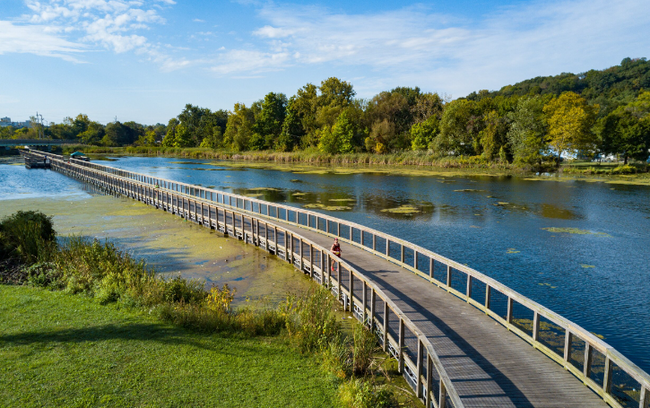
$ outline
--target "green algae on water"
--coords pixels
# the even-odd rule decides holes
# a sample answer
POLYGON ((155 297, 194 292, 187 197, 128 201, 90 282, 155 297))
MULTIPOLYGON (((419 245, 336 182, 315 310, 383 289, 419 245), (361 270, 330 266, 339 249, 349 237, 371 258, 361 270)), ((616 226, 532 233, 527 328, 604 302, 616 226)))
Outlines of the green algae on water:
POLYGON ((347 211, 352 209, 351 207, 347 206, 328 206, 323 204, 317 203, 313 203, 311 204, 306 204, 302 207, 308 209, 320 209, 328 211, 347 211))
POLYGON ((381 212, 396 214, 411 215, 420 213, 421 211, 418 207, 411 205, 403 205, 398 207, 392 208, 382 209, 381 212))
POLYGON ((542 228, 540 229, 554 233, 564 233, 580 235, 592 235, 604 237, 612 237, 609 234, 601 232, 595 232, 587 230, 583 230, 576 228, 567 228, 549 227, 542 228))

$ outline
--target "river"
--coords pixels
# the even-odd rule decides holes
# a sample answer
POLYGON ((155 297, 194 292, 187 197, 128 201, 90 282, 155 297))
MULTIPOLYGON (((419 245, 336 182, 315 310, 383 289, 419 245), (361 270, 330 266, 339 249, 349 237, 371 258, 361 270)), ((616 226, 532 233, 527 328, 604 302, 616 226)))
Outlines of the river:
MULTIPOLYGON (((257 197, 294 206, 309 208, 372 227, 420 245, 483 272, 600 336, 647 372, 650 372, 650 210, 650 187, 574 180, 554 177, 540 178, 498 177, 457 173, 429 173, 416 169, 406 169, 400 174, 365 168, 330 169, 311 166, 264 166, 212 161, 163 158, 121 157, 96 162, 151 175, 257 197)), ((41 178, 0 178, 0 195, 12 195, 20 191, 24 196, 58 195, 63 187, 70 193, 84 191, 81 184, 51 172, 41 178)))

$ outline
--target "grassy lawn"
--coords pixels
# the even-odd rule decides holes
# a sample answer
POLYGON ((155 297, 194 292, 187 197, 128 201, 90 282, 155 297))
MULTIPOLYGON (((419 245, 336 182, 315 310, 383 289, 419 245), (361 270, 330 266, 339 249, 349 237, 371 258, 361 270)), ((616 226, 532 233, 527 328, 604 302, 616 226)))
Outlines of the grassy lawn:
POLYGON ((302 356, 279 338, 236 339, 197 333, 164 323, 145 313, 117 308, 114 304, 103 306, 89 298, 24 286, 0 286, 0 407, 34 407, 51 406, 84 407, 104 406, 117 407, 151 406, 160 407, 192 406, 245 407, 327 407, 336 405, 336 385, 331 376, 323 372, 316 359, 302 356))

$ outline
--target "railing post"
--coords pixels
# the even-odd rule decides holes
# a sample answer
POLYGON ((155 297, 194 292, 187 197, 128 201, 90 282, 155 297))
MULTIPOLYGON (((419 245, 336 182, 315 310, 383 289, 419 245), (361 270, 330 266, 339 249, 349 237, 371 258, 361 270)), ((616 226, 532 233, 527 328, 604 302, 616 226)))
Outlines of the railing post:
POLYGON ((366 325, 367 323, 367 315, 366 311, 367 303, 367 294, 366 296, 367 288, 367 284, 365 280, 363 280, 362 283, 362 291, 363 289, 362 298, 362 324, 366 325))
POLYGON ((467 282, 466 291, 467 301, 469 302, 470 298, 471 300, 472 290, 472 277, 468 272, 467 274, 467 282))
POLYGON ((589 344, 586 340, 585 342, 584 359, 583 370, 583 374, 585 378, 589 378, 592 362, 592 356, 590 342, 589 344))
POLYGON ((405 258, 405 248, 403 244, 401 244, 401 262, 403 265, 405 258))
POLYGON ((376 313, 376 295, 374 289, 371 289, 370 310, 370 331, 374 333, 374 329, 375 323, 374 325, 376 313))
POLYGON ((490 300, 491 288, 488 283, 486 285, 485 303, 486 313, 489 311, 490 305, 490 300))
POLYGON ((314 272, 313 270, 314 266, 313 257, 314 253, 313 246, 314 245, 310 244, 310 250, 309 254, 310 258, 309 263, 310 261, 310 276, 313 280, 314 272))
POLYGON ((446 388, 442 379, 440 379, 439 386, 439 390, 438 408, 446 408, 446 394, 447 396, 446 388))
POLYGON ((341 282, 341 271, 340 262, 337 260, 335 260, 337 266, 336 270, 337 276, 337 290, 338 288, 337 296, 339 300, 342 300, 343 298, 341 290, 342 287, 341 282))
POLYGON ((429 268, 429 275, 432 279, 434 275, 434 258, 430 257, 429 268))
POLYGON ((399 323, 398 356, 398 372, 403 375, 404 369, 404 360, 403 356, 404 340, 404 323, 402 318, 400 317, 399 323))
POLYGON ((390 248, 389 243, 390 243, 389 239, 386 238, 385 240, 386 244, 385 245, 386 249, 385 254, 388 259, 390 256, 390 248))
POLYGON ((373 232, 372 239, 372 243, 373 251, 376 251, 376 236, 373 232))
POLYGON ((360 234, 360 242, 362 247, 364 246, 365 240, 364 236, 364 232, 363 230, 359 230, 360 234))
POLYGON ((606 394, 611 394, 611 390, 612 366, 611 368, 612 363, 609 357, 610 356, 606 356, 605 361, 604 371, 603 382, 603 389, 606 394))
POLYGON ((383 351, 386 352, 388 351, 388 330, 389 312, 389 308, 388 303, 387 303, 384 298, 384 302, 383 335, 383 351))
POLYGON ((509 297, 508 296, 507 303, 507 309, 506 320, 508 324, 512 323, 513 307, 513 299, 509 297))
POLYGON ((421 378, 423 369, 422 368, 423 346, 422 341, 418 338, 417 358, 416 371, 417 380, 416 383, 416 395, 418 398, 422 396, 422 383, 421 378))
POLYGON ((447 265, 447 270, 446 285, 449 287, 451 287, 452 279, 452 269, 450 265, 447 265))
MULTIPOLYGON (((299 252, 298 250, 299 258, 299 267, 301 272, 303 272, 304 271, 303 266, 303 243, 302 238, 299 238, 299 252)), ((277 242, 276 245, 277 247, 277 242)))
POLYGON ((418 270, 418 252, 414 250, 414 269, 417 270, 418 270))
POLYGON ((565 329, 565 335, 564 356, 564 361, 567 362, 571 359, 570 358, 572 350, 572 335, 571 331, 567 329, 565 329))
POLYGON ((647 408, 648 406, 648 400, 649 394, 648 390, 644 387, 642 386, 640 394, 639 408, 647 408))
POLYGON ((534 313, 533 320, 532 337, 534 341, 538 341, 539 333, 539 315, 540 314, 535 311, 534 313))
POLYGON ((432 405, 432 398, 431 400, 432 392, 432 388, 433 378, 432 374, 433 366, 432 358, 427 354, 427 369, 426 373, 427 373, 426 377, 427 383, 426 387, 425 404, 425 408, 430 408, 432 405))
POLYGON ((349 310, 352 314, 354 311, 354 307, 353 309, 354 303, 354 299, 353 301, 354 293, 354 283, 353 274, 351 270, 348 270, 349 278, 349 310))

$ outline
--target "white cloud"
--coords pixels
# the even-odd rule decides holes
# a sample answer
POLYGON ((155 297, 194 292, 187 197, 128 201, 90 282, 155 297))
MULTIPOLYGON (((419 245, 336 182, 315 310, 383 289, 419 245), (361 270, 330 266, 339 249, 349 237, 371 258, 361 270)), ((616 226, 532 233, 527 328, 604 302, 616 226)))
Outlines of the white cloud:
POLYGON ((173 70, 189 64, 184 58, 176 60, 160 51, 160 46, 152 44, 142 32, 149 30, 153 24, 165 24, 165 19, 158 13, 163 7, 160 3, 168 6, 176 3, 172 0, 47 0, 43 1, 25 0, 27 6, 33 14, 23 16, 20 24, 0 21, 4 26, 0 34, 0 53, 18 52, 57 57, 69 60, 77 60, 71 54, 85 51, 98 45, 118 54, 131 51, 146 56, 151 60, 160 64, 163 70, 173 70))
POLYGON ((279 6, 271 3, 258 10, 265 24, 251 32, 251 39, 256 39, 256 46, 230 51, 216 62, 213 70, 220 73, 239 72, 259 72, 265 68, 307 67, 315 64, 354 67, 376 73, 366 76, 365 84, 372 88, 381 84, 393 86, 400 82, 406 85, 416 85, 460 96, 482 88, 492 89, 530 77, 555 74, 571 70, 577 72, 591 68, 603 68, 617 63, 625 56, 646 56, 650 50, 650 39, 641 33, 650 33, 650 3, 646 0, 560 0, 552 2, 536 1, 525 5, 501 10, 478 21, 468 21, 436 13, 421 6, 363 14, 344 14, 313 6, 279 6))
POLYGON ((285 52, 274 53, 242 50, 230 50, 220 55, 215 66, 211 70, 219 74, 227 74, 247 72, 252 73, 264 72, 277 70, 287 66, 290 62, 291 56, 285 52))
POLYGON ((86 49, 85 45, 65 40, 55 35, 44 27, 40 26, 26 25, 20 25, 5 21, 0 21, 0 54, 11 53, 29 53, 43 56, 58 57, 69 61, 80 62, 74 55, 82 52, 86 49))

